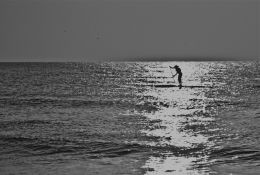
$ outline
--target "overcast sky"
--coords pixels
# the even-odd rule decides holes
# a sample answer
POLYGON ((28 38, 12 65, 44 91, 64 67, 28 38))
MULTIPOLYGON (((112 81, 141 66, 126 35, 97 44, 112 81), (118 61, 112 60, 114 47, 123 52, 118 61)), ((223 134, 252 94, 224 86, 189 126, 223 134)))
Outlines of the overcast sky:
POLYGON ((260 52, 260 2, 255 0, 154 0, 45 0, 0 0, 0 61, 13 60, 26 60, 30 59, 34 61, 38 60, 42 61, 47 60, 84 60, 91 61, 95 59, 104 60, 111 59, 148 58, 203 58, 207 57, 214 58, 237 58, 246 59, 259 58, 260 52))

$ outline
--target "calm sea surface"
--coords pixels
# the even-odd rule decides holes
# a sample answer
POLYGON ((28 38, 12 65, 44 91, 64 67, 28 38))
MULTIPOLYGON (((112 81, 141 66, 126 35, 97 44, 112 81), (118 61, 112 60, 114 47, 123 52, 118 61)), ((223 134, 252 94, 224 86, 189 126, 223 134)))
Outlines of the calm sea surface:
POLYGON ((118 62, 110 63, 0 63, 0 175, 13 174, 84 174, 117 175, 121 174, 142 175, 162 175, 174 174, 178 175, 239 174, 260 174, 260 62, 118 62), (183 71, 183 88, 166 86, 167 85, 178 85, 177 80, 172 78, 172 74, 169 67, 178 64, 183 71))

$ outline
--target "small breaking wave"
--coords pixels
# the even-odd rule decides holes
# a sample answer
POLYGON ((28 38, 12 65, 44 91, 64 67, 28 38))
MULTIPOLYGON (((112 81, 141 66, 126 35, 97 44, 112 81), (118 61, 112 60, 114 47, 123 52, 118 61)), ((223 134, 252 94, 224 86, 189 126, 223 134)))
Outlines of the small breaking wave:
POLYGON ((85 156, 90 158, 113 157, 118 157, 133 153, 144 152, 149 152, 153 151, 155 153, 166 152, 170 152, 176 155, 186 155, 191 153, 193 154, 197 152, 198 154, 205 148, 203 145, 199 145, 196 147, 188 148, 190 147, 179 147, 172 145, 148 145, 141 142, 117 142, 102 140, 78 140, 46 138, 45 139, 41 138, 31 137, 1 135, 0 138, 0 143, 1 147, 6 147, 7 149, 1 151, 2 154, 20 154, 24 156, 36 156, 40 155, 61 154, 67 154, 80 155, 85 156))
POLYGON ((247 147, 225 147, 220 149, 212 151, 210 156, 211 158, 216 160, 219 163, 235 162, 244 161, 259 161, 260 159, 260 151, 257 149, 255 149, 247 147))

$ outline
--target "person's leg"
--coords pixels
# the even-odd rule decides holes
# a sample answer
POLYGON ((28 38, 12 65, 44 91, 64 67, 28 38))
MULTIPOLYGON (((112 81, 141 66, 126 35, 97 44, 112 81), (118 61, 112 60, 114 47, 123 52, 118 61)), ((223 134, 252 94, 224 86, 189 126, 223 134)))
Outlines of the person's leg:
POLYGON ((179 73, 178 78, 179 85, 182 85, 182 74, 180 74, 179 73))

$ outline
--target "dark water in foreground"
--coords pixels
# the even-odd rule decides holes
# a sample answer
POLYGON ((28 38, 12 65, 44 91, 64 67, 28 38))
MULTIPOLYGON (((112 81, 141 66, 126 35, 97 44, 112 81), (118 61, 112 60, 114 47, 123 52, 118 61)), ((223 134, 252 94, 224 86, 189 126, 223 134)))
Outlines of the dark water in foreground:
POLYGON ((260 77, 260 62, 139 62, 136 63, 0 63, 0 174, 103 174, 134 174, 156 175, 167 174, 185 175, 228 174, 260 174, 260 77), (183 69, 183 85, 190 86, 181 88, 175 87, 156 87, 152 85, 161 85, 178 84, 171 77, 169 65, 174 66, 176 63, 183 69))

